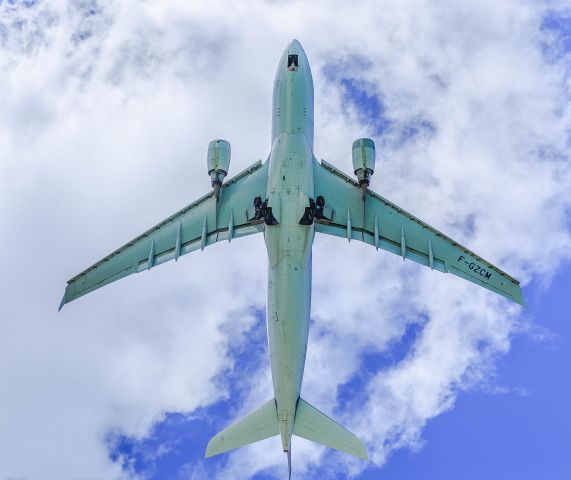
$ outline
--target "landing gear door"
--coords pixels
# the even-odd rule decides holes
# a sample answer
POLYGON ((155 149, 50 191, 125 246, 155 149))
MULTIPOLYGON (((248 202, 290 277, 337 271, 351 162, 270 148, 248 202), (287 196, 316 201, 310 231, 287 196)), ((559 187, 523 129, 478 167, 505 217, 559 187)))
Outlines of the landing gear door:
POLYGON ((280 223, 281 217, 281 195, 277 192, 270 192, 268 199, 268 207, 271 208, 271 212, 277 223, 280 223))

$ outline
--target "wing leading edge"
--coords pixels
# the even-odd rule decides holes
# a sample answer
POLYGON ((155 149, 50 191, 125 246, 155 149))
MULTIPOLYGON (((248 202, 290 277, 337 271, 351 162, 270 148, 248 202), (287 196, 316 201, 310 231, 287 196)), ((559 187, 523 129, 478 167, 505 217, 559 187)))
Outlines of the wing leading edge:
POLYGON ((324 197, 328 217, 316 221, 315 231, 361 241, 411 260, 436 270, 456 275, 523 305, 525 301, 518 281, 465 247, 376 193, 366 189, 366 202, 362 201, 362 191, 357 182, 325 161, 319 162, 314 160, 315 195, 324 197))
POLYGON ((258 162, 229 180, 222 186, 218 203, 212 191, 143 233, 69 280, 59 309, 73 300, 126 276, 143 271, 196 250, 203 249, 207 246, 222 240, 228 240, 260 232, 264 229, 263 220, 249 220, 254 198, 258 196, 265 198, 269 162, 258 162))

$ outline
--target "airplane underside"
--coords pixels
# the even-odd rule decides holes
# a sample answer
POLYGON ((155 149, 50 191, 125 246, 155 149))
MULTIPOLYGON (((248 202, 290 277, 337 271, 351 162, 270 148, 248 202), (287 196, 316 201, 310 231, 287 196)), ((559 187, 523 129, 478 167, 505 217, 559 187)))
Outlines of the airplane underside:
POLYGON ((280 434, 283 451, 287 452, 291 477, 291 436, 296 435, 364 459, 368 459, 365 445, 356 436, 300 397, 307 348, 311 303, 311 275, 313 238, 317 234, 326 234, 359 241, 440 272, 453 274, 520 304, 524 301, 518 281, 465 247, 368 188, 375 166, 375 148, 372 139, 359 139, 354 142, 352 154, 355 178, 347 175, 325 161, 318 162, 313 153, 313 83, 308 60, 299 42, 295 39, 285 48, 279 63, 274 83, 272 123, 272 148, 267 162, 258 162, 226 181, 230 160, 230 144, 223 140, 213 140, 209 145, 207 162, 212 191, 143 233, 69 280, 60 307, 88 293, 129 275, 147 270, 217 242, 260 233, 264 234, 268 257, 267 322, 274 397, 248 415, 213 437, 208 444, 205 456, 209 457, 280 434))

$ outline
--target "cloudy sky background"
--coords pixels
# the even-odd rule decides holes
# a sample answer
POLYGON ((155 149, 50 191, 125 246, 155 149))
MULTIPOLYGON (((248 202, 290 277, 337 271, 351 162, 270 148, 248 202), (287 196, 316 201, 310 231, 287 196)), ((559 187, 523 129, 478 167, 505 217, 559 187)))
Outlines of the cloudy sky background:
POLYGON ((312 324, 302 396, 365 439, 372 460, 366 464, 298 438, 293 443, 294 473, 297 478, 568 478, 571 386, 567 366, 571 360, 570 298, 571 196, 570 128, 571 10, 566 2, 424 1, 283 2, 65 1, 1 1, 0 7, 0 249, 4 274, 0 278, 0 478, 53 479, 179 478, 284 479, 286 463, 277 438, 205 461, 202 456, 210 437, 272 396, 265 332, 266 253, 261 235, 215 246, 97 291, 56 312, 67 279, 210 189, 205 152, 211 138, 225 138, 232 144, 231 174, 238 172, 269 153, 272 81, 282 50, 294 36, 302 42, 312 67, 315 86, 315 155, 351 172, 351 141, 365 136, 375 139, 378 155, 372 188, 522 280, 530 308, 525 310, 461 280, 338 238, 315 238, 312 324))

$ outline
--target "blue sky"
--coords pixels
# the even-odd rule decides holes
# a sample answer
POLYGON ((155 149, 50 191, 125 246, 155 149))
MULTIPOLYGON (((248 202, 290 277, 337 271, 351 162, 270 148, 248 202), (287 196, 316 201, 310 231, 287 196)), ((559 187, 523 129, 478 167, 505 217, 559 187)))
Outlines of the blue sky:
POLYGON ((458 280, 339 239, 315 239, 312 321, 303 396, 366 440, 371 459, 366 465, 297 438, 293 445, 294 478, 569 479, 571 418, 566 409, 571 401, 569 299, 571 288, 571 187, 569 91, 571 12, 564 2, 410 2, 365 0, 306 6, 296 2, 255 2, 228 8, 227 2, 130 1, 0 1, 0 187, 0 250, 5 252, 0 319, 0 382, 7 392, 0 401, 0 477, 129 479, 284 478, 287 464, 277 438, 204 461, 203 452, 210 437, 272 396, 265 324, 265 253, 262 238, 253 237, 214 247, 97 291, 56 313, 66 279, 205 192, 210 187, 205 170, 206 145, 214 137, 232 142, 232 174, 267 156, 269 147, 272 81, 279 56, 292 37, 300 38, 311 62, 315 86, 315 155, 349 172, 351 141, 367 135, 376 141, 378 158, 372 188, 521 279, 530 308, 522 310, 458 280))
MULTIPOLYGON (((515 336, 510 353, 498 362, 495 383, 512 390, 499 393, 481 390, 464 393, 458 397, 452 410, 429 422, 423 433, 424 445, 419 451, 404 449, 395 452, 383 468, 369 467, 356 477, 360 479, 391 478, 421 479, 426 478, 453 479, 534 479, 538 478, 567 479, 571 471, 571 458, 568 451, 571 432, 571 416, 568 411, 571 398, 571 380, 567 371, 571 361, 571 325, 568 320, 571 307, 571 269, 567 264, 547 290, 530 287, 525 290, 535 327, 549 332, 550 339, 542 342, 525 333, 515 336)), ((212 436, 225 427, 227 413, 243 393, 237 388, 232 390, 229 399, 193 413, 190 417, 170 412, 165 419, 154 426, 149 436, 141 440, 122 436, 109 436, 110 456, 114 459, 123 454, 120 460, 126 469, 151 479, 174 478, 189 464, 200 465, 213 475, 226 460, 224 456, 203 460, 204 446, 212 436), (154 456, 159 448, 166 445, 170 451, 158 459, 154 456)), ((237 363, 233 375, 241 377, 265 360, 266 350, 265 326, 262 312, 252 330, 248 350, 234 353, 237 363)), ((364 370, 383 368, 387 362, 399 361, 399 355, 411 347, 412 335, 408 335, 391 351, 391 358, 365 358, 364 370)), ((322 478, 327 471, 327 478, 345 478, 345 473, 333 474, 327 466, 314 468, 306 478, 322 478)), ((357 377, 347 389, 341 389, 339 400, 342 404, 345 395, 356 395, 365 384, 357 377)), ((275 478, 261 473, 251 478, 259 480, 275 478)))
MULTIPOLYGON (((416 454, 406 450, 398 451, 382 471, 387 478, 438 478, 493 479, 508 478, 529 479, 542 478, 565 479, 571 472, 571 460, 568 454, 569 437, 571 432, 571 417, 567 410, 571 396, 571 381, 568 374, 568 366, 571 359, 571 326, 568 321, 570 302, 568 294, 571 288, 571 270, 568 266, 556 277, 548 291, 540 293, 532 288, 525 289, 529 302, 529 310, 538 326, 549 330, 554 337, 548 342, 538 342, 524 335, 516 336, 509 354, 498 363, 497 382, 508 387, 525 390, 524 394, 513 393, 495 394, 479 391, 462 394, 457 400, 454 408, 429 424, 423 433, 427 444, 416 454)), ((361 478, 377 478, 372 474, 361 478)))

